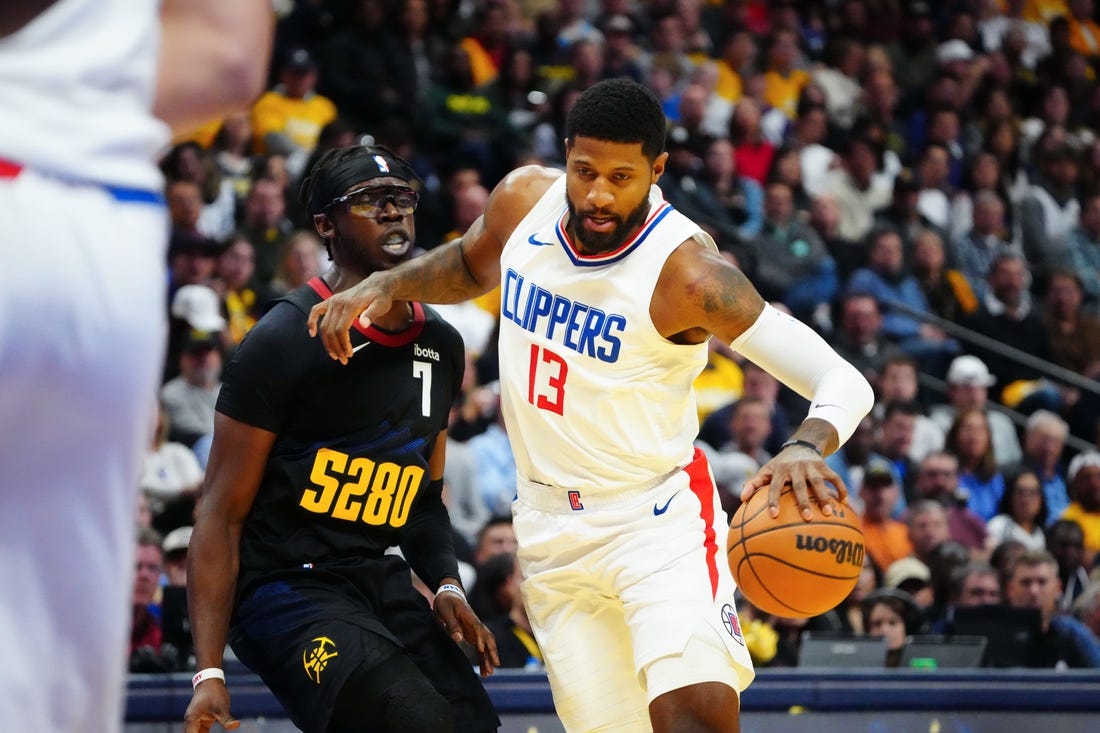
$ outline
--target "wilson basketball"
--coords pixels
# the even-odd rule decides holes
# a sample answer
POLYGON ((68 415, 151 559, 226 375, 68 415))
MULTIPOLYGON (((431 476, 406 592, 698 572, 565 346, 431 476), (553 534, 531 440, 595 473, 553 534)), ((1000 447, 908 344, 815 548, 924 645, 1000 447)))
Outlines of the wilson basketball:
POLYGON ((736 511, 730 525, 728 537, 728 559, 730 568, 739 588, 749 601, 764 612, 785 617, 805 618, 826 612, 842 601, 854 588, 864 564, 864 546, 859 517, 849 505, 833 501, 833 515, 825 515, 816 503, 812 503, 813 519, 808 522, 802 519, 792 490, 785 486, 779 500, 780 513, 774 519, 768 510, 766 490, 758 491, 736 511))

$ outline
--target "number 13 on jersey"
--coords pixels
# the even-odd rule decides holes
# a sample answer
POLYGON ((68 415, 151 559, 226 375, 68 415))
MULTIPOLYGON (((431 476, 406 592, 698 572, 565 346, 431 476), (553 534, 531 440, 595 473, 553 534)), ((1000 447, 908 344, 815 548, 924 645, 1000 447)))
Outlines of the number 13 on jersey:
POLYGON ((528 392, 527 396, 528 402, 537 407, 563 415, 565 392, 565 383, 568 372, 568 365, 564 359, 556 353, 537 344, 531 344, 530 351, 528 392))

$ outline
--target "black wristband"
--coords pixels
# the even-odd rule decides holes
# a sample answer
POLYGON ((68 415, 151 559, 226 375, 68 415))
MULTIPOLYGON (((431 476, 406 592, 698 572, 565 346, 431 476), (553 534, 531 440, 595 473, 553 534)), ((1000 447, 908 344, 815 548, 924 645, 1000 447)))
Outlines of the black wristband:
POLYGON ((812 450, 821 457, 823 457, 822 451, 814 444, 808 441, 799 439, 790 439, 782 444, 779 449, 779 453, 789 447, 796 446, 806 447, 812 450))

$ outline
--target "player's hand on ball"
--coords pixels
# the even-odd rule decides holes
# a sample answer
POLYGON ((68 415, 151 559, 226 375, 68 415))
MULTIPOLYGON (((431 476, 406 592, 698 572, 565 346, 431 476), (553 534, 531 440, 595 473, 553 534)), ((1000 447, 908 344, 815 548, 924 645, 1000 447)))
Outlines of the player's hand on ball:
POLYGON ((823 514, 832 515, 832 501, 844 502, 847 497, 847 490, 841 478, 827 465, 819 454, 810 448, 794 444, 781 451, 763 466, 745 484, 740 498, 744 503, 757 491, 767 486, 769 511, 773 518, 779 515, 779 495, 785 485, 791 485, 802 518, 807 521, 812 520, 811 499, 819 505, 823 514))
POLYGON ((236 730, 241 723, 230 715, 230 697, 224 682, 218 679, 210 679, 199 683, 194 691, 192 699, 185 713, 185 733, 208 733, 216 723, 226 730, 236 730))
POLYGON ((478 652, 480 673, 484 677, 491 675, 496 667, 501 666, 495 639, 491 631, 484 625, 464 598, 454 593, 441 593, 436 595, 433 605, 434 612, 446 631, 456 643, 467 642, 478 652))

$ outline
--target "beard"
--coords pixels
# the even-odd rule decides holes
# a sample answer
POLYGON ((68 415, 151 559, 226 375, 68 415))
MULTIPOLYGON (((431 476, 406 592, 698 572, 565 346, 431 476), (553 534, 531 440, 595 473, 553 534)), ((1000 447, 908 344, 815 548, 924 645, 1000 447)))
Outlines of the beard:
POLYGON ((618 224, 610 232, 591 232, 579 221, 579 217, 600 214, 595 211, 582 212, 579 216, 577 210, 567 196, 567 205, 572 226, 572 233, 586 254, 600 254, 613 251, 623 245, 643 224, 649 212, 649 200, 648 195, 624 220, 613 214, 607 216, 618 220, 618 224))

